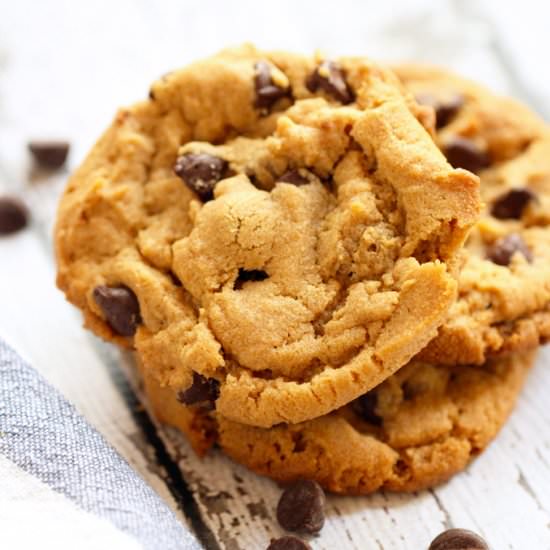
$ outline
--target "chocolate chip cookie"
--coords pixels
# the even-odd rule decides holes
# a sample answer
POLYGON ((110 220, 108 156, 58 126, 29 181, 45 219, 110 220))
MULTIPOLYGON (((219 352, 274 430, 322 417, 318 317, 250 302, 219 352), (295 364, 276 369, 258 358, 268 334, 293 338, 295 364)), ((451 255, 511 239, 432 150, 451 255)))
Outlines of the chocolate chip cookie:
POLYGON ((59 288, 83 311, 86 325, 99 335, 121 345, 135 347, 145 366, 161 384, 174 390, 183 404, 208 403, 230 420, 266 427, 283 422, 298 422, 331 412, 371 389, 402 366, 435 335, 456 295, 457 254, 480 211, 477 177, 461 168, 452 168, 434 144, 427 130, 433 111, 414 102, 394 74, 364 59, 308 57, 276 52, 266 53, 247 46, 230 50, 167 75, 152 86, 148 100, 121 111, 71 179, 61 201, 56 231, 59 288))
POLYGON ((468 239, 459 282, 459 299, 452 307, 448 321, 440 328, 438 337, 421 353, 425 360, 448 363, 483 364, 488 357, 534 347, 550 338, 550 128, 526 107, 513 100, 500 97, 478 85, 439 69, 409 66, 398 68, 397 73, 420 102, 433 107, 437 123, 437 143, 452 164, 476 172, 481 178, 481 191, 485 204, 484 214, 468 239))
POLYGON ((394 491, 414 491, 441 483, 466 467, 494 438, 512 410, 535 355, 534 351, 495 359, 482 366, 454 366, 436 365, 414 360, 375 388, 346 406, 327 415, 303 423, 277 426, 267 429, 236 423, 198 405, 189 407, 182 406, 173 390, 161 387, 146 370, 144 380, 145 396, 153 413, 159 420, 182 430, 197 452, 203 454, 215 443, 234 460, 261 474, 282 482, 304 479, 315 480, 328 490, 339 493, 362 494, 382 489, 394 491))

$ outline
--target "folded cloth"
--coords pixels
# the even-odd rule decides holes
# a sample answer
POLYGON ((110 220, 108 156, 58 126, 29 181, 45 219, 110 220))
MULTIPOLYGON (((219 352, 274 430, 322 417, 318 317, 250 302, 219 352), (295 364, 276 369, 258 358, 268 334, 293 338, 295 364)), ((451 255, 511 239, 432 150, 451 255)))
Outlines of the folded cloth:
POLYGON ((0 529, 3 548, 27 548, 34 541, 57 548, 95 548, 184 550, 201 549, 200 545, 157 494, 140 478, 95 429, 91 427, 61 395, 0 338, 0 529))

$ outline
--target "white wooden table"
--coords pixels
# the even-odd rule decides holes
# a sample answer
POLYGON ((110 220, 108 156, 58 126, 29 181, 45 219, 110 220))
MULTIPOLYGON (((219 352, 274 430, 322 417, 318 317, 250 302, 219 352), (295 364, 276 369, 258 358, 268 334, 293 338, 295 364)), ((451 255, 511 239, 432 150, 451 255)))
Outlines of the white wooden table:
MULTIPOLYGON (((68 172, 46 177, 32 171, 24 145, 34 137, 68 137, 73 145, 68 168, 74 168, 110 119, 116 107, 144 97, 150 81, 166 71, 229 44, 250 40, 262 46, 308 51, 318 48, 335 53, 362 53, 395 60, 418 59, 446 63, 501 90, 524 98, 546 117, 550 111, 550 78, 546 70, 550 39, 542 2, 402 2, 381 6, 376 2, 342 0, 337 3, 303 2, 160 2, 142 0, 111 2, 0 0, 0 191, 21 192, 33 210, 32 228, 0 242, 0 332, 70 399, 82 413, 177 512, 182 521, 189 522, 208 549, 265 549, 270 538, 281 534, 273 513, 280 491, 272 482, 254 475, 214 452, 201 462, 174 430, 157 430, 140 407, 119 369, 120 355, 82 329, 80 316, 55 288, 51 228, 57 199, 68 172)), ((496 441, 467 471, 435 490, 411 495, 378 494, 367 498, 329 497, 328 521, 320 536, 312 540, 313 549, 424 549, 438 532, 452 526, 470 528, 486 537, 494 549, 550 549, 550 411, 547 395, 550 385, 550 351, 543 351, 520 399, 518 408, 496 441)))

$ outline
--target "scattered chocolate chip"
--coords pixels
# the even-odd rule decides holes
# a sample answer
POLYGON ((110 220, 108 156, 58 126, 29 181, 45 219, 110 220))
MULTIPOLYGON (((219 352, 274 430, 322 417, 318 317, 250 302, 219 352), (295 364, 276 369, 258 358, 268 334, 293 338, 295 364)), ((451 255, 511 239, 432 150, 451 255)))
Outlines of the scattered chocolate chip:
POLYGON ((65 141, 37 141, 28 142, 28 148, 38 165, 44 168, 53 169, 61 168, 64 164, 68 155, 70 147, 69 143, 65 141))
POLYGON ((491 211, 493 216, 499 219, 520 219, 525 208, 529 202, 536 199, 536 195, 530 190, 526 188, 521 188, 517 189, 513 189, 497 198, 493 204, 491 211))
POLYGON ((256 98, 254 103, 255 107, 262 109, 268 109, 279 99, 289 94, 289 88, 280 86, 273 81, 271 71, 271 65, 265 61, 259 61, 254 65, 255 73, 254 83, 255 83, 256 98))
POLYGON ((280 182, 289 183, 298 186, 305 185, 309 183, 308 179, 300 174, 298 170, 290 170, 280 176, 277 181, 280 182))
POLYGON ((464 100, 463 96, 456 94, 449 98, 445 99, 439 99, 429 93, 421 93, 416 95, 416 99, 419 104, 431 106, 434 109, 436 117, 436 128, 440 129, 449 123, 463 105, 464 104, 464 100))
POLYGON ((354 99, 354 95, 346 80, 344 72, 335 61, 325 60, 313 71, 306 81, 306 86, 311 93, 316 92, 319 88, 339 101, 344 104, 351 103, 354 99))
POLYGON ((272 539, 269 546, 268 546, 267 550, 311 550, 311 546, 306 542, 294 536, 290 535, 276 539, 272 539))
POLYGON ((28 211, 24 204, 18 199, 14 197, 4 196, 0 198, 0 235, 6 235, 17 232, 25 227, 28 222, 28 211))
POLYGON ((135 334, 137 327, 141 322, 140 307, 136 296, 132 290, 125 286, 110 287, 102 285, 95 288, 93 292, 94 299, 102 311, 110 327, 118 334, 122 336, 132 336, 135 334))
POLYGON ((428 550, 489 550, 489 547, 485 541, 478 535, 471 531, 463 529, 449 529, 436 537, 432 542, 428 550))
POLYGON ((518 233, 514 233, 499 239, 487 249, 487 258, 498 265, 507 266, 509 265, 514 254, 514 253, 518 252, 522 254, 529 263, 533 260, 533 256, 522 237, 518 233))
POLYGON ((483 151, 471 140, 456 136, 446 144, 443 151, 449 162, 454 168, 462 168, 470 171, 476 173, 489 166, 490 162, 487 153, 483 151))
POLYGON ((352 404, 353 410, 365 421, 376 426, 381 426, 383 421, 381 417, 375 413, 378 400, 377 395, 375 392, 370 391, 356 399, 352 404))
POLYGON ((265 271, 261 270, 246 270, 240 267, 237 278, 234 284, 234 290, 238 290, 242 289, 244 283, 250 281, 261 281, 267 279, 268 275, 265 271))
POLYGON ((325 517, 324 516, 325 495, 322 489, 318 483, 312 480, 301 480, 286 488, 282 494, 277 507, 277 519, 279 523, 285 530, 298 532, 317 533, 323 526, 325 517))
POLYGON ((198 195, 203 202, 210 201, 213 197, 213 190, 217 182, 223 178, 228 165, 227 161, 221 158, 205 153, 190 153, 181 156, 177 160, 174 167, 175 173, 184 181, 186 185, 198 195))
POLYGON ((179 392, 177 397, 180 402, 186 405, 191 405, 204 402, 213 404, 219 396, 219 382, 212 378, 207 378, 195 372, 194 371, 192 385, 185 390, 179 392))

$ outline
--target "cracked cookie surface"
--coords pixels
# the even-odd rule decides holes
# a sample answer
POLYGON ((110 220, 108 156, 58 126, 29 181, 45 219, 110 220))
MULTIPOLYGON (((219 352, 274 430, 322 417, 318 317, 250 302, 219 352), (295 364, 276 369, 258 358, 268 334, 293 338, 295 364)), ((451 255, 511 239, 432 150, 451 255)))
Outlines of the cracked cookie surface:
POLYGON ((513 100, 499 96, 474 83, 440 69, 417 66, 396 67, 397 74, 419 101, 435 108, 438 129, 436 141, 454 165, 476 170, 481 179, 481 192, 485 205, 484 213, 469 237, 463 253, 463 264, 459 281, 459 298, 451 308, 448 321, 439 329, 438 335, 420 355, 426 360, 446 363, 483 364, 488 357, 532 348, 548 340, 550 330, 550 128, 525 106, 513 100))
POLYGON ((480 210, 477 176, 450 166, 430 138, 431 110, 417 105, 392 73, 362 58, 331 60, 273 52, 268 54, 247 46, 226 51, 164 77, 152 86, 149 100, 122 110, 70 181, 60 205, 56 234, 59 286, 84 313, 86 325, 100 335, 121 345, 134 346, 144 364, 161 385, 177 390, 183 403, 207 397, 225 417, 244 423, 267 427, 283 422, 298 422, 327 413, 356 398, 400 368, 434 336, 456 295, 456 255, 480 210))
POLYGON ((465 468, 472 459, 479 455, 500 430, 513 408, 536 354, 530 352, 495 359, 482 366, 438 366, 414 360, 369 392, 346 406, 327 415, 303 423, 276 426, 269 429, 255 427, 233 422, 200 406, 186 407, 179 402, 172 390, 160 387, 150 374, 144 373, 144 397, 156 419, 182 430, 198 454, 203 454, 216 443, 227 455, 256 472, 282 482, 288 482, 300 479, 314 479, 329 491, 348 494, 366 494, 377 490, 414 491, 433 486, 444 481, 465 468))

